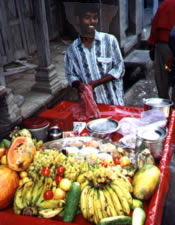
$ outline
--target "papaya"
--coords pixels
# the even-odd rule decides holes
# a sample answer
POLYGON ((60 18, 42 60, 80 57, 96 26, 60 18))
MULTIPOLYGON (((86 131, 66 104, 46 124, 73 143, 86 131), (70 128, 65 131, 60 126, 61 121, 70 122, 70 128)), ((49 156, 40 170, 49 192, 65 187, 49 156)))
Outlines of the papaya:
POLYGON ((146 164, 140 169, 136 172, 133 178, 133 184, 132 182, 133 188, 133 196, 138 199, 142 200, 146 200, 150 199, 158 185, 160 181, 160 171, 158 167, 154 165, 148 164, 146 164))
POLYGON ((26 170, 32 161, 35 153, 36 152, 36 148, 31 138, 27 137, 18 137, 14 139, 7 153, 7 163, 9 168, 16 171, 22 171, 26 170))

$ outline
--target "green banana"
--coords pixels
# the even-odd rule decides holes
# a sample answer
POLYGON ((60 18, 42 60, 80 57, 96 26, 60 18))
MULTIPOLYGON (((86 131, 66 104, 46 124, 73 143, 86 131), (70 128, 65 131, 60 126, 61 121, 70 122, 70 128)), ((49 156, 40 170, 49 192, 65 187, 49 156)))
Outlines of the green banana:
POLYGON ((21 210, 25 207, 24 206, 22 200, 22 196, 23 186, 22 186, 18 188, 15 194, 14 201, 15 209, 16 211, 16 207, 21 210))
POLYGON ((37 205, 41 203, 43 200, 44 202, 44 194, 46 190, 51 190, 52 189, 52 185, 53 181, 51 177, 46 177, 44 183, 44 184, 40 193, 38 193, 38 197, 36 202, 34 203, 37 205))
POLYGON ((31 193, 30 189, 32 188, 33 184, 32 180, 31 182, 30 180, 29 182, 25 183, 23 187, 22 194, 22 202, 24 207, 28 206, 28 203, 26 198, 27 194, 29 197, 29 193, 31 193))
POLYGON ((38 200, 43 189, 44 181, 44 176, 42 176, 40 180, 37 180, 36 178, 34 185, 32 193, 32 203, 31 201, 32 205, 35 205, 38 200))

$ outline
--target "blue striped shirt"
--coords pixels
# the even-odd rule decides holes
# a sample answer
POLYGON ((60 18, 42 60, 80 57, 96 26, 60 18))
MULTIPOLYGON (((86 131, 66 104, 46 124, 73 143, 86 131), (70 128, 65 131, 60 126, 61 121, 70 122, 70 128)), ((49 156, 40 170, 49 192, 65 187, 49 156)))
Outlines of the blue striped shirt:
POLYGON ((98 80, 108 74, 112 75, 115 79, 100 85, 94 88, 94 96, 97 103, 117 105, 124 105, 123 81, 122 77, 124 76, 125 71, 124 64, 117 39, 113 35, 105 33, 95 31, 95 36, 90 49, 84 46, 84 45, 81 41, 80 37, 75 40, 68 48, 66 52, 64 61, 65 75, 68 81, 69 85, 72 85, 72 82, 78 80, 83 83, 87 84, 91 81, 98 80))

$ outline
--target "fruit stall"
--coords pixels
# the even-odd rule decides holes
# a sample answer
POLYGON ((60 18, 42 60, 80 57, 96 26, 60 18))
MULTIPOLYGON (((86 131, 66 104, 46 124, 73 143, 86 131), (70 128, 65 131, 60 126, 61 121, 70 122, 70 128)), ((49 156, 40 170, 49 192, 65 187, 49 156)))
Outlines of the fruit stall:
MULTIPOLYGON (((1 225, 22 224, 30 225, 28 224, 42 225, 46 224, 55 225, 66 225, 70 224, 85 225, 97 224, 98 225, 126 224, 139 225, 160 225, 163 213, 164 204, 169 187, 170 174, 169 165, 173 152, 173 144, 175 141, 175 110, 172 109, 166 126, 166 136, 162 143, 161 159, 157 160, 150 150, 145 148, 140 152, 136 154, 134 150, 123 145, 119 141, 123 136, 117 131, 107 136, 95 136, 90 131, 88 125, 93 119, 82 121, 86 126, 79 132, 76 131, 72 132, 75 120, 70 109, 79 103, 63 101, 51 109, 49 109, 41 113, 38 117, 49 120, 49 125, 59 125, 65 136, 58 139, 45 141, 34 138, 29 129, 22 127, 14 128, 7 138, 0 140, 0 158, 1 162, 0 169, 0 222, 1 225)), ((139 120, 144 109, 142 108, 120 106, 104 105, 99 104, 98 108, 102 119, 107 119, 111 122, 117 121, 117 125, 124 118, 135 118, 139 120)))

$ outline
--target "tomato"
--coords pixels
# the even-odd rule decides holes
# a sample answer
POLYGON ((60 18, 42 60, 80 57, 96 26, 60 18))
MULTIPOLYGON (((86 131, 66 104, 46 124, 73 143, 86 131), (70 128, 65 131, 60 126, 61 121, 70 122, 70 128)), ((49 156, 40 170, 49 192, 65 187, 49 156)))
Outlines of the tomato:
POLYGON ((108 167, 108 164, 105 162, 102 161, 98 163, 100 164, 100 165, 106 168, 108 167))
POLYGON ((65 168, 64 167, 61 167, 57 168, 57 174, 62 175, 64 174, 65 170, 65 168))
POLYGON ((118 165, 120 162, 119 158, 117 157, 113 157, 113 161, 115 165, 118 165))
POLYGON ((66 192, 60 188, 57 188, 54 192, 54 199, 59 200, 64 199, 66 196, 66 192))
POLYGON ((56 178, 56 182, 58 185, 63 178, 62 176, 56 176, 55 180, 56 178))
POLYGON ((59 186, 62 190, 67 191, 69 190, 72 184, 72 183, 69 179, 65 178, 64 178, 60 181, 59 186))
POLYGON ((42 175, 45 176, 49 176, 50 172, 50 169, 48 167, 44 167, 41 172, 42 175))
POLYGON ((48 190, 44 192, 44 198, 45 200, 49 200, 53 198, 53 192, 50 190, 48 190))

